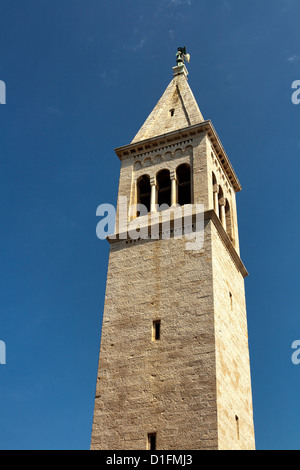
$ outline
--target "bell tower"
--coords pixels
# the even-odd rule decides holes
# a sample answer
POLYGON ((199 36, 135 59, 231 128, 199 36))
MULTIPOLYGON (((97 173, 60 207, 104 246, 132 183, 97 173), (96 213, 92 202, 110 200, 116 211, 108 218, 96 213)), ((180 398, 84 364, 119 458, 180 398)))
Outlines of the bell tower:
POLYGON ((91 448, 95 450, 184 450, 255 449, 244 280, 248 273, 240 258, 236 198, 241 186, 211 121, 204 119, 188 83, 188 73, 185 63, 190 60, 184 48, 178 48, 172 80, 155 107, 130 144, 115 149, 121 164, 115 233, 108 238, 110 250, 95 401, 91 448), (188 235, 181 231, 176 212, 179 208, 190 209, 192 234, 202 233, 201 244, 191 249, 187 243, 188 235), (169 213, 170 229, 165 230, 163 220, 169 213), (202 214, 202 227, 196 226, 200 209, 202 214), (135 238, 128 228, 137 227, 135 238))

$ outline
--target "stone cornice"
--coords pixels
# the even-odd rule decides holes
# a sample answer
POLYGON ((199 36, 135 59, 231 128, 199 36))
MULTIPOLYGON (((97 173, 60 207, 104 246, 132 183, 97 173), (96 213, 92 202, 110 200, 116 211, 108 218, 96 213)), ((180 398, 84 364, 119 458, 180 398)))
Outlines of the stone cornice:
MULTIPOLYGON (((244 278, 248 276, 248 272, 243 263, 239 255, 236 251, 220 220, 214 210, 208 210, 204 212, 204 220, 211 220, 215 226, 217 230, 221 240, 224 244, 237 268, 240 272, 244 278)), ((151 232, 157 234, 159 240, 162 236, 163 230, 162 222, 152 225, 149 218, 141 222, 143 227, 148 227, 148 236, 147 240, 151 240, 151 232)), ((111 245, 120 241, 124 241, 128 243, 132 243, 142 240, 139 238, 133 240, 130 238, 128 232, 120 232, 106 238, 106 239, 111 245)), ((173 238, 174 234, 174 230, 179 227, 178 219, 171 218, 170 223, 170 238, 173 238)), ((192 214, 192 224, 194 225, 196 221, 197 214, 192 214)), ((152 241, 157 241, 153 237, 152 241)))
POLYGON ((170 145, 180 142, 192 139, 201 133, 205 133, 209 138, 213 147, 220 164, 236 192, 241 191, 241 186, 218 136, 211 121, 207 120, 198 124, 192 125, 182 129, 174 131, 141 141, 132 143, 128 145, 116 148, 115 151, 120 160, 159 150, 170 145))
POLYGON ((219 218, 214 210, 210 210, 205 212, 205 218, 210 218, 214 224, 222 241, 227 249, 236 266, 243 276, 244 278, 248 276, 248 272, 241 259, 239 255, 236 251, 232 243, 221 222, 219 218))

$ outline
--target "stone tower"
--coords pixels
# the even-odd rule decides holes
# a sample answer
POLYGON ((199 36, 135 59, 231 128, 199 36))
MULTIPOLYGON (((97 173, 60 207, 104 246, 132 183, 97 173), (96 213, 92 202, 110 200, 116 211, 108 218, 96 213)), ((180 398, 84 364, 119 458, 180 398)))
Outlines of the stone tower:
POLYGON ((108 238, 110 251, 91 444, 91 450, 176 450, 255 449, 244 280, 248 273, 240 258, 236 202, 236 194, 242 188, 210 120, 204 120, 188 83, 187 70, 182 55, 173 69, 173 79, 152 112, 130 144, 116 149, 121 165, 115 235, 108 238), (177 220, 173 210, 176 205, 192 208, 192 231, 197 232, 195 207, 202 207, 204 240, 199 249, 187 249, 187 239, 176 235, 177 220), (128 224, 138 222, 147 230, 148 236, 133 237, 129 235, 128 224), (165 233, 161 218, 169 213, 171 220, 170 229, 165 233), (145 206, 150 214, 143 215, 138 204, 145 206), (150 236, 150 229, 155 226, 155 236, 150 236))

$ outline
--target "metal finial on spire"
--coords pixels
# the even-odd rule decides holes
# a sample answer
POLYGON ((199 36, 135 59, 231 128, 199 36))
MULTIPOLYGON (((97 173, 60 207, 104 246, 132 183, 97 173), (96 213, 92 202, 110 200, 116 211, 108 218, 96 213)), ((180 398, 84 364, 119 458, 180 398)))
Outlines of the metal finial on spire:
POLYGON ((188 72, 185 66, 185 61, 190 62, 190 55, 186 53, 186 47, 178 47, 176 55, 177 66, 173 68, 174 76, 181 74, 184 74, 187 78, 188 72))
POLYGON ((185 59, 189 64, 190 60, 190 56, 186 51, 186 47, 178 47, 176 55, 177 65, 177 66, 181 66, 184 65, 185 59))

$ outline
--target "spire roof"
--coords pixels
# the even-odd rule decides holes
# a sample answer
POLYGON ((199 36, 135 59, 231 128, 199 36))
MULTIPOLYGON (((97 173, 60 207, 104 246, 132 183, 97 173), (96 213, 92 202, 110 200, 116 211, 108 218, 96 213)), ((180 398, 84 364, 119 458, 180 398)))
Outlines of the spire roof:
POLYGON ((184 63, 177 62, 177 66, 173 68, 174 77, 151 113, 141 128, 132 141, 134 143, 147 139, 159 136, 166 133, 182 129, 192 125, 204 122, 204 119, 188 83, 187 77, 188 73, 184 63))

